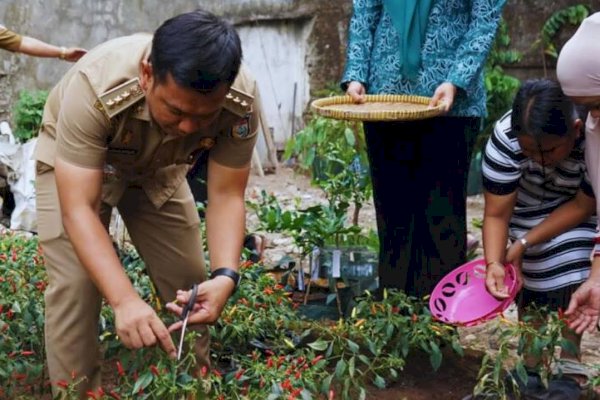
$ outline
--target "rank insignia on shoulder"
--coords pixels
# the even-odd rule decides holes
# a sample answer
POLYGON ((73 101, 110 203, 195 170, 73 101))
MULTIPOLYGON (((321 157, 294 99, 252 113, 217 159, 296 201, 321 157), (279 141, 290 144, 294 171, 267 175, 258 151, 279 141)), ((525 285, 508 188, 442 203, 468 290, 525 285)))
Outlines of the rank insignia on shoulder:
POLYGON ((236 115, 241 117, 245 117, 252 109, 252 105, 254 97, 250 95, 232 87, 226 96, 226 102, 225 100, 224 108, 236 115))
POLYGON ((235 124, 234 124, 231 130, 231 136, 237 138, 245 138, 249 135, 250 131, 250 114, 248 114, 241 119, 235 124))
POLYGON ((144 94, 141 88, 138 78, 134 78, 120 85, 105 92, 98 97, 98 101, 96 107, 102 111, 108 118, 112 118, 140 100, 144 98, 144 94))

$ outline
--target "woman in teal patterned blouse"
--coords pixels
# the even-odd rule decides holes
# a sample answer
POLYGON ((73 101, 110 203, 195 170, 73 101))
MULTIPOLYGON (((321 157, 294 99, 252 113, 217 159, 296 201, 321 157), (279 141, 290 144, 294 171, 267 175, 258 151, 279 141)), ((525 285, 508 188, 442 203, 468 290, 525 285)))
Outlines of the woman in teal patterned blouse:
POLYGON ((356 102, 363 102, 365 94, 410 94, 432 97, 432 105, 443 101, 446 114, 437 118, 408 122, 368 122, 364 124, 372 177, 380 243, 380 286, 397 288, 419 297, 428 294, 443 275, 466 260, 466 183, 472 149, 486 111, 486 96, 483 81, 483 67, 495 35, 505 0, 353 0, 353 17, 350 21, 346 68, 341 85, 356 102), (405 196, 398 200, 398 187, 405 196))

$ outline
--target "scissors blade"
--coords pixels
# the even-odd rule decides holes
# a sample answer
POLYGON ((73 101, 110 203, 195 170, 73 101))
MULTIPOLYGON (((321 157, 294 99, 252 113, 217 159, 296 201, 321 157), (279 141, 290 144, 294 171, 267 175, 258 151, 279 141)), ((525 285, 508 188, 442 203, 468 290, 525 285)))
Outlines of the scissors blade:
POLYGON ((183 321, 183 324, 181 329, 181 333, 177 355, 177 360, 180 360, 183 347, 183 344, 189 315, 195 303, 198 290, 198 284, 193 284, 191 295, 186 305, 184 306, 181 317, 183 321))
POLYGON ((181 357, 183 346, 188 319, 188 316, 186 316, 183 321, 183 325, 182 325, 180 338, 177 355, 177 361, 179 361, 181 357))

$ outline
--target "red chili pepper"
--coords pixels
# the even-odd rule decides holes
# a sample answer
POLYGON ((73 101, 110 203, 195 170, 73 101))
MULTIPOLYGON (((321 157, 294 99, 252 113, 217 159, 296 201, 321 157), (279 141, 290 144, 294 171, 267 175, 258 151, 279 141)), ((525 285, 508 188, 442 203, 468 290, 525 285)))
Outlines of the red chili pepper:
POLYGON ((158 369, 155 365, 151 365, 150 368, 152 374, 156 376, 159 376, 160 374, 158 369))
POLYGON ((125 374, 125 372, 122 365, 120 361, 117 361, 116 364, 119 377, 120 376, 124 376, 125 374))
POLYGON ((35 352, 33 351, 21 351, 21 355, 25 356, 29 356, 35 354, 35 352))
POLYGON ((70 386, 69 385, 66 381, 62 380, 58 381, 57 381, 56 385, 62 388, 66 389, 70 386))
POLYGON ((268 287, 263 290, 263 291, 264 294, 268 295, 272 295, 274 292, 272 288, 268 287))
POLYGON ((318 355, 318 356, 314 358, 311 362, 312 365, 314 365, 320 361, 323 357, 323 355, 318 355))
POLYGON ((236 372, 235 377, 236 380, 240 380, 243 375, 245 371, 244 369, 241 369, 236 372))
POLYGON ((334 400, 335 396, 335 393, 333 389, 330 389, 329 392, 328 400, 334 400))
POLYGON ((109 396, 110 396, 115 399, 118 400, 122 399, 121 398, 119 394, 113 391, 112 390, 109 394, 109 396))
POLYGON ((201 369, 201 376, 202 378, 206 377, 207 373, 208 373, 208 369, 207 366, 202 366, 201 369))
POLYGON ((87 391, 86 394, 89 400, 90 398, 96 400, 97 400, 96 394, 92 391, 87 391))

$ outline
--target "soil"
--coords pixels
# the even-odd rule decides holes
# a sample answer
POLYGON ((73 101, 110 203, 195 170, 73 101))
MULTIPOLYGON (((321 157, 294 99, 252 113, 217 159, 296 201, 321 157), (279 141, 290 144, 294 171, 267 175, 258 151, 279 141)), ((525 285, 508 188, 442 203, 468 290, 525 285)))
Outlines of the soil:
MULTIPOLYGON (((460 400, 472 392, 481 363, 483 353, 494 353, 497 349, 496 339, 499 327, 494 320, 474 327, 458 329, 462 344, 466 351, 462 358, 449 349, 445 349, 442 365, 438 371, 433 371, 427 356, 422 354, 411 355, 398 381, 382 391, 373 387, 369 392, 368 399, 387 400, 460 400)), ((285 206, 293 206, 297 200, 302 206, 315 204, 325 201, 322 191, 312 185, 307 177, 295 173, 289 168, 281 166, 276 174, 269 174, 264 176, 252 175, 248 184, 247 199, 255 199, 259 197, 262 190, 274 194, 280 203, 285 206)), ((264 254, 266 266, 277 266, 283 256, 293 254, 298 251, 294 247, 291 239, 278 234, 259 232, 266 237, 266 248, 264 254)), ((482 256, 481 241, 481 230, 474 226, 483 218, 483 199, 481 195, 468 197, 467 210, 469 231, 479 242, 476 252, 478 256, 482 256)), ((600 336, 596 332, 592 334, 585 333, 582 342, 582 360, 589 365, 600 365, 600 336)), ((362 227, 375 229, 375 215, 372 203, 368 203, 361 211, 359 220, 362 227)), ((518 319, 514 304, 503 314, 509 319, 518 319)), ((248 217, 248 226, 250 230, 257 224, 256 216, 249 212, 248 217)))

